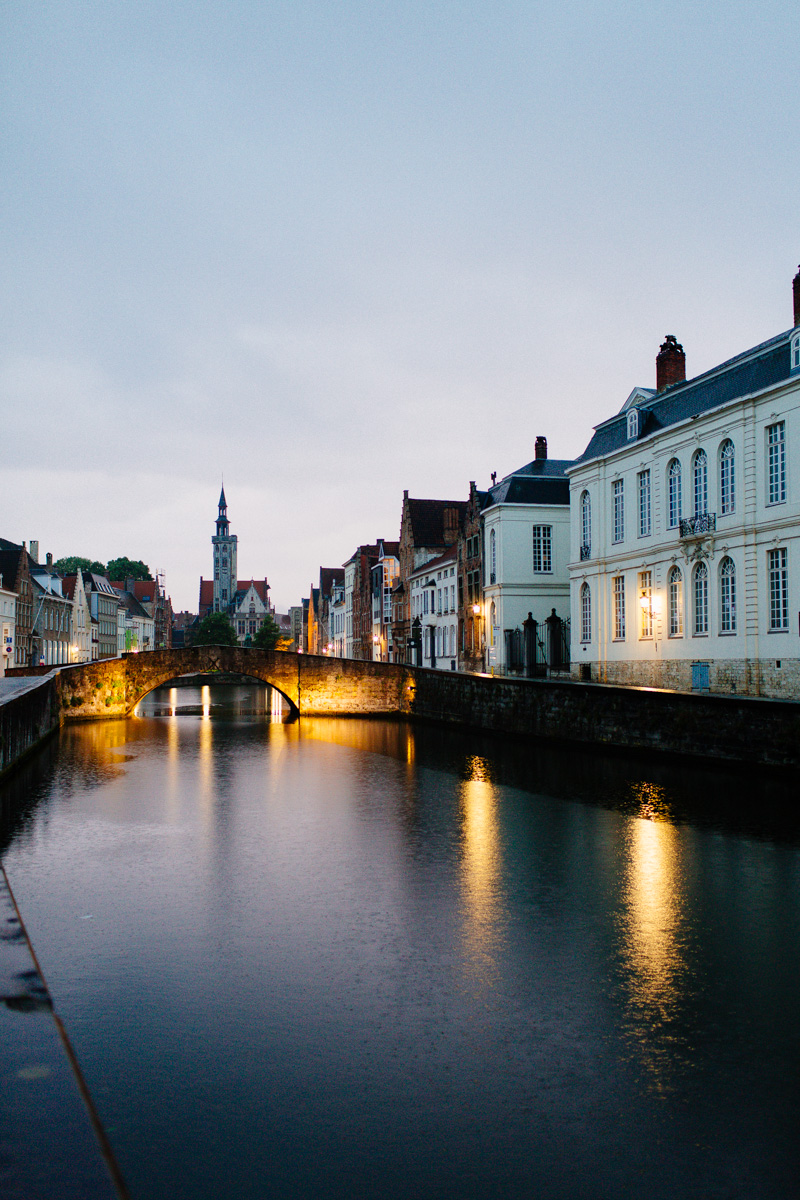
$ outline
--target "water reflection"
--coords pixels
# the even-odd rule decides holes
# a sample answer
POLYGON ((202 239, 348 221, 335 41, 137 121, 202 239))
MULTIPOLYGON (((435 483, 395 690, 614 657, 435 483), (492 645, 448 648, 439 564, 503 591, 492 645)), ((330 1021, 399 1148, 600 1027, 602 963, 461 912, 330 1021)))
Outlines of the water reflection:
POLYGON ((655 1091, 662 1093, 673 1087, 675 1070, 686 1065, 674 1032, 684 1002, 691 999, 692 980, 686 964, 684 918, 685 886, 681 870, 681 837, 678 829, 658 814, 663 800, 659 789, 641 783, 638 796, 643 810, 652 815, 631 820, 625 844, 620 931, 623 984, 627 1000, 623 1023, 626 1034, 655 1091))
POLYGON ((470 756, 466 763, 467 777, 460 782, 460 798, 462 829, 462 846, 461 869, 465 944, 475 977, 485 984, 492 982, 496 973, 500 907, 498 895, 500 856, 496 789, 490 779, 490 766, 487 760, 478 756, 470 756))

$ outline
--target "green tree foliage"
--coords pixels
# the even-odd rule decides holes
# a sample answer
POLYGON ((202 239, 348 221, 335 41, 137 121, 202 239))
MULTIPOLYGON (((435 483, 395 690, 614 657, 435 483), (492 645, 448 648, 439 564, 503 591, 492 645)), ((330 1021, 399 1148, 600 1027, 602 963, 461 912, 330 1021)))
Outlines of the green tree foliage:
POLYGON ((281 637, 281 630, 271 614, 267 614, 252 641, 252 645, 259 648, 271 650, 275 648, 281 637))
POLYGON ((192 645, 228 645, 233 646, 239 643, 234 629, 226 613, 214 612, 208 614, 200 623, 192 639, 192 645))
POLYGON ((69 556, 58 559, 54 564, 54 568, 60 575, 72 575, 77 573, 78 567, 83 572, 90 572, 104 575, 106 572, 106 567, 98 561, 79 556, 69 556))
POLYGON ((153 577, 148 566, 140 560, 131 560, 126 557, 120 557, 109 561, 107 570, 108 578, 112 580, 119 580, 123 582, 127 579, 146 581, 152 580, 153 577))

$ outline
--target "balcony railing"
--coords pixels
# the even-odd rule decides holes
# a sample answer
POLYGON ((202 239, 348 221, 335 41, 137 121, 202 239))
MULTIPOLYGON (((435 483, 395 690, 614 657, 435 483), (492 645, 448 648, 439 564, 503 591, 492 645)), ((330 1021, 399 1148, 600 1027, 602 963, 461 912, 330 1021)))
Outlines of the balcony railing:
POLYGON ((686 518, 681 518, 680 523, 680 538, 686 538, 693 537, 715 531, 716 525, 716 513, 706 513, 686 518))
POLYGON ((591 545, 586 543, 585 543, 580 546, 580 561, 588 561, 591 557, 591 545))

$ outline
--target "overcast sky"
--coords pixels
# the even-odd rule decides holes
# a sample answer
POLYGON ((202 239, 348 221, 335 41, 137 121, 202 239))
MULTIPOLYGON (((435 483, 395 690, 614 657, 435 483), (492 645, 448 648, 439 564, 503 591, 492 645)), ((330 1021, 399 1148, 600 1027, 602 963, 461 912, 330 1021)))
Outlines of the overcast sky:
POLYGON ((481 486, 532 459, 536 434, 546 435, 551 457, 572 458, 584 449, 594 425, 618 410, 634 385, 654 385, 654 358, 666 332, 679 337, 691 376, 791 326, 791 280, 800 261, 800 148, 798 134, 800 8, 795 0, 591 2, 281 0, 44 0, 1 6, 3 275, 0 536, 39 540, 42 554, 140 558, 164 572, 175 607, 196 610, 199 576, 212 574, 210 540, 223 473, 241 578, 268 576, 279 611, 300 600, 322 565, 340 565, 360 542, 398 537, 403 488, 417 496, 466 499, 470 478, 481 486))

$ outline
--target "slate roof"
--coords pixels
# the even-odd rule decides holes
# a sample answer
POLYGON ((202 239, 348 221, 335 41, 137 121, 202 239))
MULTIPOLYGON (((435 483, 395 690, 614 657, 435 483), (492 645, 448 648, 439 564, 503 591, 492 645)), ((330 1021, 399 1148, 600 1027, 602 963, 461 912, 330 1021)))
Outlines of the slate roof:
POLYGON ((414 578, 421 575, 430 574, 443 566, 449 567, 455 562, 457 553, 457 545, 453 544, 444 554, 440 555, 435 558, 428 561, 410 573, 410 578, 414 578))
MULTIPOLYGON (((676 384, 637 405, 640 415, 639 440, 679 422, 788 379, 790 375, 790 336, 793 331, 787 331, 735 357, 691 380, 676 384)), ((623 411, 597 427, 586 449, 576 462, 583 462, 635 444, 627 440, 627 412, 623 411)))
POLYGON ((413 542, 416 547, 427 546, 445 546, 444 520, 445 510, 456 509, 458 513, 458 527, 461 527, 467 507, 467 501, 440 500, 432 499, 416 499, 408 498, 409 515, 413 542))
MULTIPOLYGON (((267 605, 268 601, 269 586, 266 580, 254 580, 246 581, 238 580, 235 596, 244 596, 252 586, 261 600, 267 605)), ((211 594, 213 603, 213 582, 209 581, 212 589, 211 594)))
POLYGON ((133 617, 152 619, 133 594, 127 590, 114 587, 123 606, 133 617))
POLYGON ((19 566, 20 554, 24 551, 21 546, 0 537, 0 581, 7 590, 13 591, 16 583, 19 566))
POLYGON ((507 476, 489 490, 486 501, 481 508, 488 508, 495 504, 505 503, 555 505, 569 505, 569 481, 566 474, 567 469, 575 465, 572 460, 536 459, 507 476))

